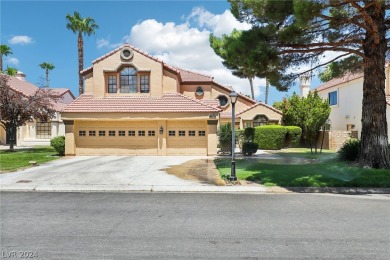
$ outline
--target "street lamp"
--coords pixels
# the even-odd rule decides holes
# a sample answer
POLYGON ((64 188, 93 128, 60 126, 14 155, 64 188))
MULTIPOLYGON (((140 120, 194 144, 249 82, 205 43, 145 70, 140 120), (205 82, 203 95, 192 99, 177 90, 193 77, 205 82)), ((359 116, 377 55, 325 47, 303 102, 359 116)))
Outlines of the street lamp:
POLYGON ((229 179, 231 181, 237 181, 236 173, 235 160, 235 105, 238 96, 236 92, 233 90, 230 95, 232 107, 232 151, 231 170, 231 175, 229 179))

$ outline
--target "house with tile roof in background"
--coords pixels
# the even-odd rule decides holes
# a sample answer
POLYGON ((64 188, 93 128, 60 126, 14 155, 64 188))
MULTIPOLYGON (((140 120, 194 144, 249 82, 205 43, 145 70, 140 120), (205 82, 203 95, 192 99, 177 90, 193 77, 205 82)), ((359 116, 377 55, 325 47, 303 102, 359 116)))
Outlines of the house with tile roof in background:
MULTIPOLYGON (((56 111, 55 116, 51 119, 44 122, 34 119, 29 122, 25 125, 18 128, 16 134, 13 140, 16 140, 16 146, 30 146, 43 145, 47 146, 50 145, 50 139, 57 136, 65 135, 65 127, 61 117, 61 113, 64 108, 76 98, 69 89, 63 88, 49 88, 58 99, 53 104, 56 111)), ((38 89, 38 87, 31 83, 25 80, 25 75, 20 71, 13 77, 9 77, 8 84, 12 89, 21 95, 26 96, 32 96, 38 89)), ((11 139, 9 133, 0 126, 0 144, 9 144, 11 139)))
MULTIPOLYGON (((233 89, 215 82, 213 77, 172 66, 132 46, 126 44, 91 62, 92 66, 81 71, 84 78, 84 93, 63 110, 62 117, 65 123, 66 149, 66 155, 176 155, 215 155, 217 151, 217 129, 220 124, 231 122, 231 106, 229 96, 233 89)), ((273 123, 278 125, 281 121, 281 112, 267 105, 259 103, 244 95, 239 94, 236 109, 238 118, 236 128, 273 123)))
MULTIPOLYGON (((330 128, 328 142, 331 149, 337 150, 347 138, 352 137, 360 138, 362 125, 361 123, 362 113, 363 87, 363 83, 364 77, 363 73, 348 73, 341 77, 333 79, 318 86, 311 90, 312 91, 316 90, 321 97, 328 100, 331 108, 331 112, 329 118, 330 128)), ((386 80, 385 89, 387 108, 386 112, 388 127, 388 136, 390 136, 390 130, 389 126, 390 116, 390 68, 387 66, 385 70, 386 74, 386 80)), ((310 84, 301 84, 301 95, 307 95, 310 84)))

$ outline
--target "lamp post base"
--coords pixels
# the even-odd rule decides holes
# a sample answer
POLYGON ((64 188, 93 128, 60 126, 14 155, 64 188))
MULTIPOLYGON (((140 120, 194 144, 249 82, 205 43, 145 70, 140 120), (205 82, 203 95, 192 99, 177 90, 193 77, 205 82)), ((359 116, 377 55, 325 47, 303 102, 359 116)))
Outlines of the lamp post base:
POLYGON ((230 181, 237 181, 236 172, 236 170, 235 161, 231 161, 231 176, 229 178, 230 181))

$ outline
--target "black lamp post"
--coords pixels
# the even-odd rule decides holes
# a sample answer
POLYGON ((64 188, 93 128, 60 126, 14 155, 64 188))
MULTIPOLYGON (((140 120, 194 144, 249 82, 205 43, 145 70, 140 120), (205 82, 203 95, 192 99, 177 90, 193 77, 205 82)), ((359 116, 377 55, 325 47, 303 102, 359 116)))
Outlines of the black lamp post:
POLYGON ((229 178, 230 181, 237 181, 236 173, 235 158, 235 105, 238 96, 236 92, 233 90, 230 95, 232 107, 232 152, 231 171, 231 175, 229 178))

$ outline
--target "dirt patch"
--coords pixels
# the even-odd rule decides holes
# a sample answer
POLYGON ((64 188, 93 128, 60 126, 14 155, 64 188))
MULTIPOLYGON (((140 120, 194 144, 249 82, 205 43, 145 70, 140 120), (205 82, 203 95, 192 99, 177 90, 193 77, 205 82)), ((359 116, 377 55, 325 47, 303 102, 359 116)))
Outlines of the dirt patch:
POLYGON ((191 160, 184 163, 180 165, 175 165, 168 168, 164 169, 168 174, 171 174, 183 179, 192 180, 196 180, 202 183, 215 185, 220 186, 225 186, 225 182, 221 179, 217 169, 216 168, 213 159, 197 159, 195 160, 191 160))

